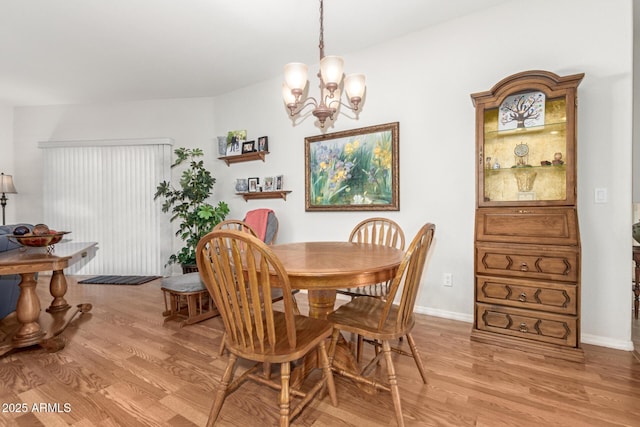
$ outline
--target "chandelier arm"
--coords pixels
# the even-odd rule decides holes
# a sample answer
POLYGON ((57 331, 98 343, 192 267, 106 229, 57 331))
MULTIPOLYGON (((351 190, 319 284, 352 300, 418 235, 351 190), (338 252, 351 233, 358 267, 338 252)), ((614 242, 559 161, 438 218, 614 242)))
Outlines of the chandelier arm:
POLYGON ((359 105, 352 106, 352 105, 344 103, 341 99, 339 102, 340 105, 345 107, 354 112, 360 111, 359 110, 359 105))
POLYGON ((318 104, 317 100, 313 97, 309 97, 302 101, 298 101, 295 105, 289 107, 289 108, 291 112, 291 116, 294 116, 302 112, 302 110, 308 106, 313 106, 314 108, 318 106, 318 104))

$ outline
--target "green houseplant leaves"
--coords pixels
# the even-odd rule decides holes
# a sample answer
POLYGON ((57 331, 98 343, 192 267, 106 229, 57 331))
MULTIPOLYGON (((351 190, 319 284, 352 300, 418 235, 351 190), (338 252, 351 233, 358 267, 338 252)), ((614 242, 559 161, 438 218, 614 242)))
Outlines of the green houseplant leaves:
POLYGON ((179 252, 170 256, 168 264, 178 263, 182 265, 196 265, 195 250, 200 239, 206 234, 212 230, 214 226, 225 219, 229 212, 229 207, 225 202, 221 201, 215 206, 206 201, 211 195, 216 180, 204 166, 204 162, 200 159, 204 154, 202 150, 198 148, 191 149, 183 148, 178 148, 173 151, 177 157, 176 161, 170 166, 172 168, 188 162, 188 167, 181 174, 178 188, 174 187, 170 182, 164 181, 157 186, 154 199, 163 198, 162 212, 172 212, 170 221, 179 220, 179 225, 176 234, 186 243, 179 252))

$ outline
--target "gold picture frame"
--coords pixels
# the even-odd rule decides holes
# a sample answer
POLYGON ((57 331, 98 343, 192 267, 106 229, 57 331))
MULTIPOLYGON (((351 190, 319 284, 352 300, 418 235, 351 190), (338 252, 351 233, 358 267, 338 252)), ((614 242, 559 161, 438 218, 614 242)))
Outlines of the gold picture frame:
POLYGON ((370 127, 313 136, 305 138, 305 211, 399 211, 399 121, 370 127))

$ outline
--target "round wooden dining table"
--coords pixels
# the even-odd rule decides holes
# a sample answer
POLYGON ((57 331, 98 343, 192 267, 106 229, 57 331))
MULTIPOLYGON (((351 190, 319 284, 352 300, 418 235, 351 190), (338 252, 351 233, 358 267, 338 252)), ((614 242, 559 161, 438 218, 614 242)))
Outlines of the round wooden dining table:
MULTIPOLYGON (((402 250, 381 245, 349 242, 304 242, 273 245, 271 248, 285 267, 292 289, 308 290, 309 317, 324 318, 334 310, 337 289, 364 286, 384 282, 394 277, 404 254, 402 250)), ((357 372, 357 362, 346 340, 342 337, 335 349, 333 364, 340 369, 353 372, 357 372)), ((316 352, 310 352, 304 359, 291 373, 291 383, 298 387, 311 370, 319 366, 316 352)), ((369 393, 375 390, 363 389, 369 393)))
POLYGON ((404 254, 402 250, 381 245, 349 242, 304 242, 300 243, 277 244, 270 247, 285 267, 292 289, 303 289, 308 291, 309 317, 325 318, 334 308, 337 289, 359 287, 384 282, 394 277, 404 254))

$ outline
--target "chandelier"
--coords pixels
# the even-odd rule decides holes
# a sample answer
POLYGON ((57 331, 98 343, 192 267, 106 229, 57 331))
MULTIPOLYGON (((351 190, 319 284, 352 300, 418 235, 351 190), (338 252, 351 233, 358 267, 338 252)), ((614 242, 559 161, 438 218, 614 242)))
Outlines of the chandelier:
POLYGON ((338 56, 324 56, 323 21, 323 0, 320 0, 320 35, 319 40, 320 62, 320 72, 318 73, 320 93, 319 101, 313 97, 302 98, 307 82, 308 66, 302 63, 289 63, 284 67, 285 81, 282 88, 284 101, 292 118, 298 115, 308 106, 313 106, 312 114, 317 118, 323 129, 327 118, 333 120, 340 105, 357 113, 361 101, 365 90, 365 74, 350 74, 345 77, 343 86, 350 104, 341 103, 341 92, 340 88, 343 74, 343 59, 338 56))

